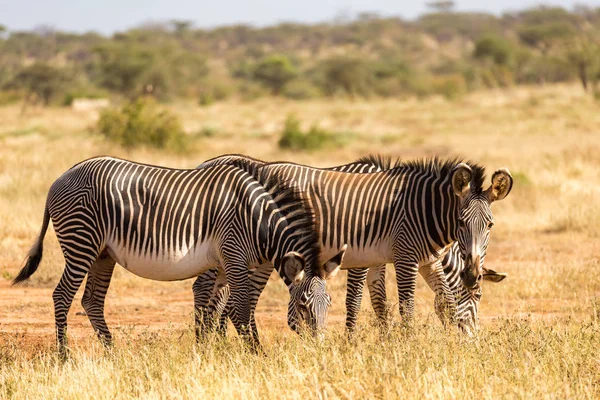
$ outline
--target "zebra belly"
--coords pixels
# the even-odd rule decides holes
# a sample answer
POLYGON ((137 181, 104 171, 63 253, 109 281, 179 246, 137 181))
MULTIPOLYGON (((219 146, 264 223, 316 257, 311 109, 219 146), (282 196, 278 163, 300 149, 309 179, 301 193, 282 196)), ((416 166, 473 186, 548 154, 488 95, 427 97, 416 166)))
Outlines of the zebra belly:
MULTIPOLYGON (((394 262, 393 260, 390 247, 385 244, 380 244, 375 246, 358 248, 356 247, 348 247, 344 256, 341 269, 346 269, 363 268, 381 264, 394 262)), ((339 248, 334 248, 324 247, 322 250, 322 260, 323 262, 329 259, 339 252, 339 248)))
POLYGON ((116 245, 107 244, 107 249, 112 258, 119 264, 129 271, 138 276, 149 279, 161 281, 171 281, 188 279, 194 277, 207 270, 219 266, 219 260, 215 244, 210 240, 205 242, 201 243, 190 249, 178 250, 164 253, 158 256, 154 255, 141 255, 116 245))

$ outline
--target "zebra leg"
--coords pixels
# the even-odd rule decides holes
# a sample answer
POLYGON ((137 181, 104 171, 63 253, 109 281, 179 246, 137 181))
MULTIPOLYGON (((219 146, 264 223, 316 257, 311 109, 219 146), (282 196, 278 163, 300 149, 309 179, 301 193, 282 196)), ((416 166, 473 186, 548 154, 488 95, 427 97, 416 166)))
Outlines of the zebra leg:
POLYGON ((84 293, 81 303, 99 339, 104 345, 108 347, 112 345, 112 336, 105 320, 104 311, 104 305, 106 296, 114 270, 115 262, 105 250, 90 268, 88 275, 84 293))
POLYGON ((225 270, 227 282, 230 289, 230 297, 232 301, 232 310, 230 317, 239 335, 243 337, 245 341, 249 344, 254 351, 258 350, 260 344, 257 338, 253 338, 251 334, 250 319, 251 314, 249 294, 249 276, 247 264, 241 261, 234 261, 226 260, 223 264, 225 270))
POLYGON ((455 297, 449 286, 443 270, 441 259, 439 259, 434 262, 420 267, 419 272, 435 294, 435 298, 434 305, 436 313, 444 326, 447 326, 456 323, 456 316, 457 310, 455 297))
MULTIPOLYGON (((79 252, 73 252, 63 246, 63 250, 66 261, 66 265, 60 280, 52 294, 54 305, 57 344, 59 355, 64 360, 67 356, 67 315, 75 295, 82 283, 91 266, 95 261, 98 255, 98 252, 84 256, 79 252)), ((86 248, 85 244, 80 247, 86 248)))
POLYGON ((250 307, 250 327, 253 337, 259 342, 259 334, 256 326, 255 313, 256 308, 259 298, 265 287, 274 268, 271 264, 263 264, 251 273, 249 278, 251 284, 249 293, 250 307))
MULTIPOLYGON (((273 268, 271 264, 266 264, 260 266, 250 274, 250 278, 251 286, 249 295, 250 299, 250 307, 251 311, 250 324, 251 330, 254 337, 258 338, 258 332, 256 327, 255 316, 254 312, 259 298, 272 272, 273 268)), ((232 302, 230 298, 227 304, 219 319, 219 325, 217 330, 221 335, 225 336, 227 331, 227 321, 232 311, 232 302)))
POLYGON ((380 323, 383 328, 387 327, 388 321, 387 295, 386 290, 386 264, 382 264, 377 266, 370 268, 367 275, 367 282, 372 306, 380 323))
POLYGON ((217 269, 211 269, 199 275, 195 281, 192 288, 194 297, 194 309, 195 331, 195 335, 197 343, 208 331, 208 326, 206 323, 208 319, 208 309, 209 301, 213 292, 217 276, 217 269))
POLYGON ((413 324, 414 318, 414 302, 416 286, 416 282, 419 264, 416 258, 409 253, 405 255, 396 255, 394 265, 396 273, 399 302, 399 309, 400 315, 404 324, 409 326, 413 324))
POLYGON ((348 336, 351 337, 355 331, 358 315, 361 305, 364 286, 367 276, 368 268, 363 268, 359 269, 349 269, 348 272, 347 282, 346 305, 347 314, 346 319, 346 331, 348 336))
POLYGON ((208 306, 208 309, 204 323, 208 331, 214 332, 217 327, 217 322, 219 321, 225 310, 230 296, 230 288, 225 273, 221 268, 217 273, 216 280, 208 306))

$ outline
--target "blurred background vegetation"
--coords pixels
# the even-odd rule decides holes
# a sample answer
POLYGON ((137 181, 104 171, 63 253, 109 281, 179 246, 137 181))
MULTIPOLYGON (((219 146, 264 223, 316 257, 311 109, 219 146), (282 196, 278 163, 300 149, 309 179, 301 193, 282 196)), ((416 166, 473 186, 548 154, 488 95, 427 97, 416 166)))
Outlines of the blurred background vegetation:
POLYGON ((397 97, 441 95, 448 99, 454 99, 470 91, 524 84, 537 85, 556 82, 578 81, 587 90, 598 95, 600 75, 600 8, 580 6, 571 9, 541 7, 496 16, 492 14, 452 12, 451 2, 430 3, 432 12, 410 21, 364 13, 351 20, 309 25, 288 23, 260 28, 242 25, 221 27, 209 30, 197 29, 188 20, 148 24, 106 37, 95 33, 73 34, 47 27, 39 27, 31 31, 8 31, 0 26, 0 104, 19 102, 41 105, 70 105, 73 99, 107 97, 113 100, 134 100, 141 96, 150 96, 162 103, 176 99, 191 99, 204 107, 229 98, 248 100, 269 96, 279 96, 299 100, 321 97, 397 97))

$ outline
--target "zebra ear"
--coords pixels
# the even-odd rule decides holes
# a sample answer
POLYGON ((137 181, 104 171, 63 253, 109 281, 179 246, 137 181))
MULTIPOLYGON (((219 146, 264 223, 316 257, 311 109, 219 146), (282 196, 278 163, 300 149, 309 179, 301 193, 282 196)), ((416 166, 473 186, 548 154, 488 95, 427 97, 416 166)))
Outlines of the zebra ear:
POLYGON ((483 279, 495 283, 500 282, 506 278, 507 277, 507 273, 499 273, 493 270, 485 268, 483 268, 483 279))
POLYGON ((324 264, 323 269, 324 274, 324 278, 327 279, 334 277, 340 270, 347 247, 345 243, 340 250, 340 252, 333 257, 324 264))
POLYGON ((472 170, 468 165, 464 163, 460 163, 453 168, 452 175, 452 186, 454 191, 457 195, 462 197, 470 187, 470 183, 472 176, 472 170))
POLYGON ((492 181, 491 185, 487 190, 487 195, 490 201, 490 202, 497 201, 504 199, 510 192, 512 188, 513 183, 513 179, 508 169, 503 168, 496 171, 492 176, 492 181))
POLYGON ((292 282, 297 282, 302 280, 304 276, 305 260, 303 256, 296 252, 289 252, 283 257, 282 262, 282 268, 286 277, 292 282))

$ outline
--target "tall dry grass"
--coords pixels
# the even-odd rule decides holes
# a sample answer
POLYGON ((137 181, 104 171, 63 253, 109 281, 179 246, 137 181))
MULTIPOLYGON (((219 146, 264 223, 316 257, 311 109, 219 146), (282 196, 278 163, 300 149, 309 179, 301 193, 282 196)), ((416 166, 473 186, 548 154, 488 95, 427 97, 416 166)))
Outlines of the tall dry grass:
MULTIPOLYGON (((188 153, 175 155, 146 149, 125 151, 89 132, 97 116, 60 109, 33 110, 21 117, 18 107, 0 108, 0 262, 0 289, 5 299, 0 305, 0 398, 197 398, 206 396, 314 398, 400 397, 419 398, 598 398, 600 394, 600 361, 595 348, 599 342, 600 294, 600 105, 578 88, 569 86, 549 86, 535 89, 520 88, 469 95, 452 103, 444 100, 313 101, 295 102, 263 99, 249 103, 220 103, 206 108, 184 103, 170 106, 180 116, 188 133, 212 132, 196 140, 188 153), (278 278, 272 279, 259 303, 259 324, 267 357, 248 355, 234 337, 194 349, 190 326, 192 309, 191 282, 163 283, 142 280, 117 268, 107 301, 107 318, 116 335, 115 354, 105 355, 95 341, 90 327, 70 338, 74 344, 73 359, 63 366, 56 362, 52 346, 52 302, 49 294, 64 268, 62 255, 52 231, 48 232, 43 263, 28 285, 30 296, 16 297, 6 283, 16 272, 39 230, 46 193, 53 180, 77 161, 104 153, 143 162, 192 168, 205 159, 227 152, 244 153, 269 160, 284 159, 321 166, 340 164, 372 152, 405 158, 460 155, 477 161, 492 170, 507 165, 516 180, 511 196, 493 207, 496 221, 486 263, 488 267, 510 274, 502 284, 486 284, 480 311, 483 332, 473 342, 443 331, 432 313, 433 295, 419 279, 417 295, 418 327, 410 334, 397 329, 382 335, 369 324, 372 314, 365 297, 357 340, 348 343, 343 337, 345 273, 328 284, 333 300, 329 338, 322 346, 297 337, 285 327, 286 289, 278 278), (351 137, 345 147, 318 152, 289 152, 278 150, 277 142, 287 115, 295 114, 306 130, 312 125, 351 137), (153 326, 145 333, 127 328, 130 320, 144 332, 145 326, 153 326), (41 290, 47 297, 32 297, 41 290)), ((398 306, 392 270, 387 287, 392 307, 398 306)), ((77 299, 71 314, 81 309, 77 299)))

